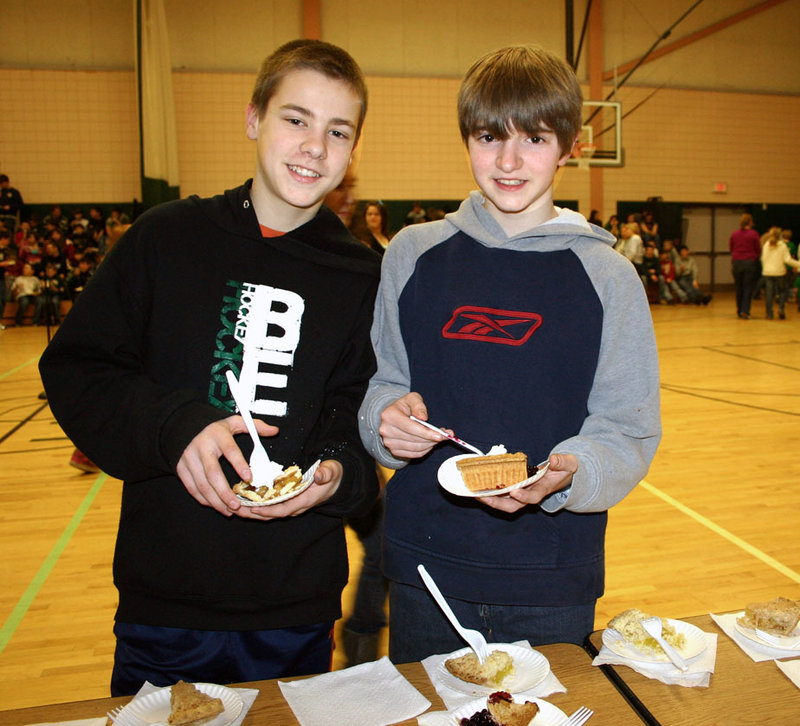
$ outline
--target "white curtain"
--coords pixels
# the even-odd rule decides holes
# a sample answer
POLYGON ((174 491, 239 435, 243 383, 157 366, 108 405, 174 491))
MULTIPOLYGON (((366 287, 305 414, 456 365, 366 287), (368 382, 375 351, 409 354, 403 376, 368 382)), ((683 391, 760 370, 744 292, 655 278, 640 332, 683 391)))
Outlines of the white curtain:
POLYGON ((166 17, 162 0, 134 0, 137 58, 137 78, 139 98, 142 193, 142 201, 145 208, 179 196, 179 177, 174 99, 166 17))

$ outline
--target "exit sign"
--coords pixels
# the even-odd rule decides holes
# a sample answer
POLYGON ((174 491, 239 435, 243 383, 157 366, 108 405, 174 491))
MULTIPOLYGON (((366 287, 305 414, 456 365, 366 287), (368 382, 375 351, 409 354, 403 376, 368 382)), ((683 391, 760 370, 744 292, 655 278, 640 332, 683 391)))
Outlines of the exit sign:
POLYGON ((727 183, 723 182, 715 182, 713 185, 713 193, 727 193, 727 183))

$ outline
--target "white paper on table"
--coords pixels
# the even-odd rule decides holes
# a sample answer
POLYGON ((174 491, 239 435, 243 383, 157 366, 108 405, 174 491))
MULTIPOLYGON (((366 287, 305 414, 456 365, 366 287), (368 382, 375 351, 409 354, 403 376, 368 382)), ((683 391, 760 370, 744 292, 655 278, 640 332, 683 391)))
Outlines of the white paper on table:
POLYGON ((685 673, 681 671, 672 663, 657 663, 633 660, 617 654, 604 645, 597 656, 593 659, 592 665, 621 665, 626 666, 649 678, 658 680, 668 685, 678 685, 686 687, 708 687, 710 683, 710 677, 715 669, 717 642, 717 634, 703 632, 706 647, 702 654, 688 664, 689 668, 685 673))
POLYGON ((281 691, 301 726, 329 726, 333 724, 350 724, 361 726, 385 726, 415 717, 430 707, 431 703, 399 672, 385 655, 380 660, 304 679, 287 682, 277 681, 281 691))
POLYGON ((775 665, 800 689, 800 659, 794 659, 796 660, 784 661, 775 660, 775 665))
POLYGON ((767 645, 758 643, 744 636, 736 627, 736 621, 739 616, 738 613, 717 615, 710 612, 710 616, 714 621, 741 649, 747 655, 755 662, 760 662, 779 659, 796 657, 800 655, 800 651, 789 651, 784 649, 774 648, 767 645))

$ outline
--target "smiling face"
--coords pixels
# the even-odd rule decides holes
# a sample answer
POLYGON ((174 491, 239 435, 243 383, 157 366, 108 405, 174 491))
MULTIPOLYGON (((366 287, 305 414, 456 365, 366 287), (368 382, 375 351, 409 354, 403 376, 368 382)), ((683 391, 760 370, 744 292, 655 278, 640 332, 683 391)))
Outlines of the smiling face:
POLYGON ((252 199, 258 219, 262 224, 281 231, 288 231, 310 220, 316 213, 326 194, 337 187, 344 176, 355 144, 356 130, 361 111, 360 99, 351 87, 343 81, 332 79, 316 71, 303 69, 289 72, 284 76, 261 118, 252 103, 247 108, 247 137, 257 142, 257 166, 252 189, 252 199))
POLYGON ((555 216, 552 200, 554 178, 558 168, 564 165, 569 157, 569 152, 562 153, 555 133, 548 129, 541 129, 534 135, 518 131, 512 125, 506 138, 500 138, 485 131, 478 131, 467 138, 467 147, 473 175, 485 198, 484 206, 509 236, 528 230, 555 216))

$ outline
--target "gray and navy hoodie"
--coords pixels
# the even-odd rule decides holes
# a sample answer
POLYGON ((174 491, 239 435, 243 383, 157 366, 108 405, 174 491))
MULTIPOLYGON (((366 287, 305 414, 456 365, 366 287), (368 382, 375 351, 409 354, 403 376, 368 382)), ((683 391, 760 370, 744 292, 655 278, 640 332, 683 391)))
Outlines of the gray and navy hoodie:
POLYGON ((510 239, 482 206, 483 196, 475 192, 442 221, 408 227, 395 237, 385 254, 372 331, 378 365, 359 413, 362 441, 381 464, 399 470, 387 485, 384 572, 392 580, 420 586, 416 565, 425 564, 446 595, 471 601, 511 605, 563 606, 590 603, 603 593, 606 510, 621 500, 645 476, 661 436, 657 354, 650 311, 641 283, 631 263, 612 248, 615 238, 574 212, 559 209, 556 218, 510 239), (527 454, 530 463, 542 462, 552 453, 575 454, 580 466, 570 487, 512 515, 487 508, 473 499, 456 497, 439 486, 436 473, 443 460, 463 452, 447 441, 417 461, 395 459, 383 445, 378 431, 382 409, 411 390, 423 396, 431 423, 453 429, 457 435, 487 451, 495 443, 527 454))

